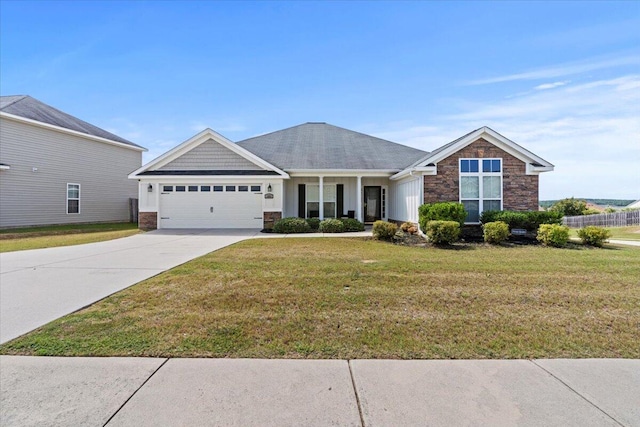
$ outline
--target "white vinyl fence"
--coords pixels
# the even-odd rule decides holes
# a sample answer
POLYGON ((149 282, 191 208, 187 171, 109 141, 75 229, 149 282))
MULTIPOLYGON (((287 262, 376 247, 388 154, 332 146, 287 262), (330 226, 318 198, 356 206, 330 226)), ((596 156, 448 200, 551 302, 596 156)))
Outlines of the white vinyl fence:
POLYGON ((632 211, 620 212, 604 214, 563 217, 563 224, 568 226, 571 228, 582 228, 586 226, 616 227, 640 225, 640 210, 636 210, 632 211))

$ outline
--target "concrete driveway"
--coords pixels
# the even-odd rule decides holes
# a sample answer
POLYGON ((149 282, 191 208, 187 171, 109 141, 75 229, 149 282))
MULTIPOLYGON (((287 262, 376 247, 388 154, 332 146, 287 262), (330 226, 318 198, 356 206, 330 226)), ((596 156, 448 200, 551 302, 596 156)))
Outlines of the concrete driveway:
POLYGON ((260 230, 234 230, 159 230, 116 240, 83 245, 4 253, 0 254, 0 343, 6 342, 62 316, 80 309, 122 289, 207 253, 255 236, 260 230))

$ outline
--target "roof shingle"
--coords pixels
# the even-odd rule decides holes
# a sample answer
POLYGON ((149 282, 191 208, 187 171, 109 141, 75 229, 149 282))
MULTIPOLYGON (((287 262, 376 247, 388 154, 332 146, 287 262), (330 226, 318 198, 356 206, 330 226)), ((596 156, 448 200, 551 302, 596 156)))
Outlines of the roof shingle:
POLYGON ((144 148, 136 144, 77 118, 61 111, 27 95, 20 95, 18 96, 0 96, 0 111, 17 116, 29 119, 94 136, 106 139, 139 148, 144 148))
POLYGON ((274 165, 285 170, 310 169, 358 170, 401 170, 427 154, 427 152, 357 132, 324 123, 310 122, 282 130, 251 138, 238 142, 238 145, 274 165))

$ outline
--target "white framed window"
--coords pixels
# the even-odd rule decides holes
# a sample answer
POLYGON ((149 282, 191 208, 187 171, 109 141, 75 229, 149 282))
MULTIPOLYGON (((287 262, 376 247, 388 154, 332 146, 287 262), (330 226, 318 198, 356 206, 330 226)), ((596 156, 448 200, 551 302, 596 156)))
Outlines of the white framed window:
POLYGON ((67 214, 80 214, 80 184, 71 183, 67 183, 67 192, 66 200, 67 210, 67 214))
MULTIPOLYGON (((337 189, 336 184, 323 184, 323 194, 324 218, 336 218, 337 198, 337 189)), ((306 218, 318 218, 320 213, 319 208, 319 184, 306 184, 306 218)))
POLYGON ((487 159, 459 159, 459 177, 460 175, 459 193, 460 201, 464 206, 467 213, 466 223, 478 223, 482 212, 492 210, 502 210, 502 159, 498 158, 489 158, 487 159))

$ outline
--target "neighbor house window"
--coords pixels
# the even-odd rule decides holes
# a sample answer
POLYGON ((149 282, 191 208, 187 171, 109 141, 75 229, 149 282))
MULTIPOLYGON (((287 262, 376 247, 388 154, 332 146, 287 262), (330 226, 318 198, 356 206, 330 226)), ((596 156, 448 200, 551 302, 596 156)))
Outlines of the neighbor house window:
MULTIPOLYGON (((336 184, 323 184, 323 191, 324 218, 336 218, 336 204, 337 197, 336 184)), ((319 184, 306 184, 306 198, 307 218, 315 218, 319 217, 319 184)))
POLYGON ((502 159, 460 159, 460 200, 463 204, 467 212, 466 223, 475 223, 479 222, 481 213, 485 211, 502 209, 502 159))
POLYGON ((80 214, 80 184, 76 184, 68 183, 67 186, 67 214, 80 214))

